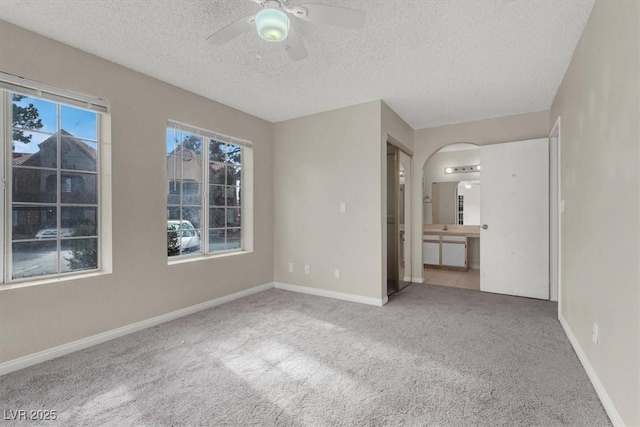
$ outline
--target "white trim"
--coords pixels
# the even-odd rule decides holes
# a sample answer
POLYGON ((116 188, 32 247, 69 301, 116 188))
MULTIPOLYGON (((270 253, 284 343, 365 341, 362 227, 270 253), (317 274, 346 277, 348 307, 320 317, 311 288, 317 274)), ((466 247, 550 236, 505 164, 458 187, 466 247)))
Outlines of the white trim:
POLYGON ((411 277, 407 276, 406 275, 403 279, 404 282, 410 282, 412 281, 411 277))
POLYGON ((169 266, 192 262, 195 261, 199 261, 229 257, 248 254, 253 253, 253 251, 249 251, 240 249, 240 250, 233 249, 233 250, 209 253, 210 254, 199 254, 193 255, 179 256, 177 259, 169 258, 168 263, 169 266))
POLYGON ((330 298, 359 303, 376 306, 384 306, 388 301, 388 297, 381 298, 381 299, 356 295, 345 293, 309 287, 290 284, 277 282, 274 282, 274 288, 278 289, 312 295, 330 298))
POLYGON ((0 293, 7 290, 16 289, 53 283, 57 283, 70 280, 83 279, 105 275, 112 274, 111 270, 107 271, 101 270, 88 270, 77 273, 65 273, 46 276, 43 278, 39 278, 36 276, 29 278, 19 279, 1 284, 0 285, 0 293))
POLYGON ((616 409, 605 388, 601 382, 583 350, 564 317, 559 313, 559 321, 565 332, 576 354, 587 374, 593 386, 611 421, 614 426, 624 426, 624 423, 620 415, 616 409))
POLYGON ((274 283, 268 283, 198 304, 148 319, 75 341, 5 362, 0 364, 0 376, 62 356, 126 335, 176 319, 238 299, 273 288, 274 283))
POLYGON ((416 283, 423 284, 424 282, 424 278, 422 277, 413 277, 411 281, 412 283, 416 283))
POLYGON ((6 280, 4 266, 7 265, 7 260, 5 255, 10 247, 5 238, 8 221, 6 220, 5 212, 11 212, 11 210, 7 210, 7 199, 6 195, 7 189, 6 175, 7 169, 7 159, 12 157, 12 153, 9 150, 9 145, 4 142, 12 139, 11 132, 12 126, 9 126, 9 116, 8 112, 13 109, 8 107, 8 94, 0 90, 0 219, 0 253, 0 291, 6 280))
POLYGON ((480 265, 479 261, 478 263, 473 262, 475 263, 470 263, 469 268, 469 269, 473 269, 478 270, 480 269, 480 265))
MULTIPOLYGON (((550 153, 549 152, 550 166, 549 175, 550 191, 550 196, 554 190, 556 193, 555 201, 556 209, 555 213, 550 210, 550 222, 549 226, 550 234, 550 243, 549 252, 550 256, 549 265, 550 301, 558 301, 558 313, 560 313, 560 293, 561 247, 561 226, 562 214, 561 210, 562 206, 561 183, 561 116, 558 116, 552 129, 549 135, 550 153), (556 270, 556 280, 555 285, 552 280, 553 276, 552 266, 555 264, 556 270), (555 235, 552 234, 552 221, 557 220, 555 235), (551 142, 552 138, 556 138, 555 152, 551 151, 552 146, 551 142), (551 168, 551 159, 555 157, 556 166, 554 171, 551 168), (551 247, 555 245, 555 259, 551 259, 552 252, 551 247), (556 189, 550 188, 554 177, 555 179, 556 189)), ((550 209, 553 205, 550 198, 550 209)))

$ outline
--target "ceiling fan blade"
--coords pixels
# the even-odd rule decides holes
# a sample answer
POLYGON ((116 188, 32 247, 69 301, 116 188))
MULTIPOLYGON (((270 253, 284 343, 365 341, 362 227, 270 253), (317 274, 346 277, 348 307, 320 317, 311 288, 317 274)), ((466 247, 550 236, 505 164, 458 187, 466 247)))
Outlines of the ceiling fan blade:
POLYGON ((286 46, 285 48, 289 56, 293 61, 297 61, 305 59, 309 55, 304 45, 292 26, 289 29, 288 35, 286 41, 286 46))
POLYGON ((300 13, 293 14, 309 22, 321 24, 326 24, 351 29, 360 29, 364 26, 366 14, 363 10, 354 9, 335 6, 316 4, 307 4, 300 7, 306 9, 306 14, 300 13))
POLYGON ((206 40, 218 46, 220 46, 228 42, 234 38, 254 28, 255 19, 255 15, 251 15, 240 19, 208 36, 206 40))

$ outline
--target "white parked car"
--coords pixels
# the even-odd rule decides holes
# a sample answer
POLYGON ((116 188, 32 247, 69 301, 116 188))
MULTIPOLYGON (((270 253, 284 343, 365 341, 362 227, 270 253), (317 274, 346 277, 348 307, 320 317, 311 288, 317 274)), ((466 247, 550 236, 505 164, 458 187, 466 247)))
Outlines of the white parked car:
POLYGON ((190 221, 186 220, 167 220, 167 226, 168 230, 173 230, 178 231, 178 244, 182 253, 196 251, 200 249, 200 237, 197 231, 190 221))
MULTIPOLYGON (((36 239, 40 239, 57 238, 58 236, 58 230, 54 228, 50 228, 44 229, 38 231, 35 236, 36 239)), ((72 237, 75 233, 75 229, 69 228, 60 228, 60 237, 64 238, 67 237, 72 237)))

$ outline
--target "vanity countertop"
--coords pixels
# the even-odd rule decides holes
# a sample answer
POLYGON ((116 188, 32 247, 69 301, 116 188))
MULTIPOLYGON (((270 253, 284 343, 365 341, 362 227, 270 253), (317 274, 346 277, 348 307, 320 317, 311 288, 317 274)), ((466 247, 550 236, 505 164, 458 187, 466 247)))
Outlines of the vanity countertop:
POLYGON ((465 236, 469 237, 474 238, 480 237, 480 226, 448 226, 447 230, 443 230, 444 226, 440 225, 441 226, 435 226, 427 227, 423 229, 423 234, 431 234, 450 235, 465 236))

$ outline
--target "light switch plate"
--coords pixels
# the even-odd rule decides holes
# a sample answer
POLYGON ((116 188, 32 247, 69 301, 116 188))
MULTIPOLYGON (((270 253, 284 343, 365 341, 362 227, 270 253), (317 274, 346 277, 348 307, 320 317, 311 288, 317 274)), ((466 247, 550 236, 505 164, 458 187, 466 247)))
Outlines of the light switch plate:
POLYGON ((340 205, 340 212, 345 213, 347 209, 347 203, 345 202, 341 202, 340 205))

